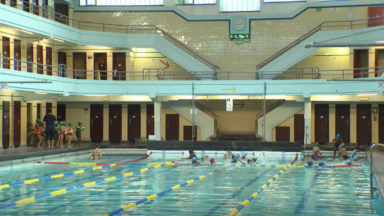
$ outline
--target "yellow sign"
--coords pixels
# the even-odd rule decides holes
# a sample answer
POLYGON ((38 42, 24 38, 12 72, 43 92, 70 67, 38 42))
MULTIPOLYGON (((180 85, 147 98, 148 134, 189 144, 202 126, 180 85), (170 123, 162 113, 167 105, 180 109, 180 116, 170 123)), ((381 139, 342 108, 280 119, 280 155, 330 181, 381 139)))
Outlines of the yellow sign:
POLYGON ((148 140, 156 140, 156 139, 155 135, 149 135, 148 138, 148 140))

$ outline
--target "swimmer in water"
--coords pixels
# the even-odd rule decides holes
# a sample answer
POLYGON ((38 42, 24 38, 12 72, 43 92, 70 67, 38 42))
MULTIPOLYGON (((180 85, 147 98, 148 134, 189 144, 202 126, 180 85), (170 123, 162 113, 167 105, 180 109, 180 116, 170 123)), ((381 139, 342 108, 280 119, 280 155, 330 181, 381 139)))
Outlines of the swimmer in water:
POLYGON ((345 160, 349 159, 347 155, 347 150, 344 146, 344 144, 341 144, 339 150, 339 151, 341 155, 341 157, 339 157, 339 160, 345 160))
POLYGON ((209 159, 209 155, 207 153, 205 156, 205 160, 208 161, 209 159))
POLYGON ((301 160, 299 164, 304 164, 305 160, 305 157, 306 156, 302 155, 300 156, 300 160, 301 160))
POLYGON ((313 162, 312 161, 308 161, 307 164, 309 168, 311 168, 313 164, 313 162))
POLYGON ((320 162, 319 165, 319 167, 324 167, 325 165, 325 163, 324 162, 320 162))
POLYGON ((211 165, 215 164, 215 159, 213 158, 210 159, 210 163, 211 165))
POLYGON ((197 158, 195 157, 194 157, 192 159, 192 164, 194 165, 198 165, 201 163, 197 162, 197 158))
POLYGON ((185 158, 181 158, 184 159, 193 159, 193 157, 197 158, 196 154, 192 151, 194 150, 189 150, 189 157, 185 158))
POLYGON ((320 158, 321 152, 319 147, 319 143, 316 143, 315 147, 313 147, 313 157, 314 161, 316 158, 316 160, 320 158))
POLYGON ((224 159, 229 159, 233 157, 234 155, 230 150, 226 150, 228 151, 224 154, 224 159))
POLYGON ((240 160, 240 155, 239 154, 235 154, 237 155, 232 157, 233 161, 232 159, 231 163, 235 163, 239 162, 243 164, 246 164, 246 162, 241 159, 240 160))
POLYGON ((102 154, 101 151, 97 145, 96 144, 94 151, 93 149, 89 158, 91 159, 92 158, 94 160, 98 160, 102 158, 102 154))
POLYGON ((247 163, 248 161, 248 164, 251 164, 256 163, 257 159, 257 156, 256 158, 248 159, 247 163))

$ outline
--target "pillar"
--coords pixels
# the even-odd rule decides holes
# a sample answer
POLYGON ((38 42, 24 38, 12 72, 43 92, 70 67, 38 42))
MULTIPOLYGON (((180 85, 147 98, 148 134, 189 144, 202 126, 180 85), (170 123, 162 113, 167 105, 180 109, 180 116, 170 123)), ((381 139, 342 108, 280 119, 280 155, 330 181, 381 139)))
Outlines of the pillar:
POLYGON ((155 133, 156 141, 160 141, 162 140, 161 137, 161 101, 156 101, 158 100, 154 101, 154 111, 155 119, 154 117, 155 133))
POLYGON ((113 73, 112 75, 113 68, 113 53, 111 52, 107 52, 107 72, 108 70, 107 75, 107 80, 113 80, 113 73))
POLYGON ((22 101, 21 106, 21 137, 21 141, 20 146, 26 146, 27 144, 27 111, 27 103, 22 101))
POLYGON ((146 137, 148 140, 147 133, 147 104, 141 104, 141 137, 146 137))
POLYGON ((109 123, 110 125, 109 118, 109 104, 104 104, 103 107, 104 107, 103 112, 103 141, 109 141, 109 123))
POLYGON ((128 132, 127 134, 128 128, 128 106, 127 104, 123 104, 122 107, 122 141, 125 142, 128 140, 128 132))
POLYGON ((94 53, 92 52, 87 52, 86 55, 86 76, 85 74, 86 78, 84 79, 90 80, 94 80, 94 53))
POLYGON ((312 106, 310 98, 304 98, 304 112, 305 124, 306 136, 304 140, 304 143, 307 144, 311 144, 311 118, 312 106))

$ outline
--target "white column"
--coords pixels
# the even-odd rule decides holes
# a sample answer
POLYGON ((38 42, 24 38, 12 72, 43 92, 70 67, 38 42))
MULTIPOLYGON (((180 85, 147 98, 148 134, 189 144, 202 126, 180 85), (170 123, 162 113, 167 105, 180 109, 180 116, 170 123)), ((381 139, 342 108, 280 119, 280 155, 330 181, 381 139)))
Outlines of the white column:
POLYGON ((311 144, 311 120, 312 114, 311 116, 312 106, 310 98, 304 98, 304 110, 305 124, 306 136, 304 142, 306 144, 311 144))
POLYGON ((155 133, 156 141, 161 141, 161 102, 159 101, 154 101, 154 110, 155 120, 154 118, 155 133))

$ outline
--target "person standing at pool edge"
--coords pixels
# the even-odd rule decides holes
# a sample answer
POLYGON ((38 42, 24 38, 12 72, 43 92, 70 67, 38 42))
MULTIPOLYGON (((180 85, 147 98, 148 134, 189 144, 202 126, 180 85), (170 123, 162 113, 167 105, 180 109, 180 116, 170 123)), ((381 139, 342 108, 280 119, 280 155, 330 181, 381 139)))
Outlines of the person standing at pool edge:
POLYGON ((53 147, 53 141, 52 141, 56 132, 55 127, 56 118, 53 114, 52 116, 52 110, 50 109, 48 109, 46 114, 43 119, 43 122, 45 122, 46 132, 47 139, 48 141, 48 145, 51 150, 53 147))
POLYGON ((333 139, 332 143, 334 143, 334 157, 335 159, 336 151, 338 151, 339 145, 343 143, 343 141, 341 137, 340 138, 340 134, 337 134, 335 138, 333 139))
POLYGON ((77 141, 76 145, 80 147, 81 141, 81 131, 85 129, 85 127, 81 127, 81 126, 83 122, 81 120, 78 122, 78 126, 76 128, 75 135, 76 133, 77 141))

